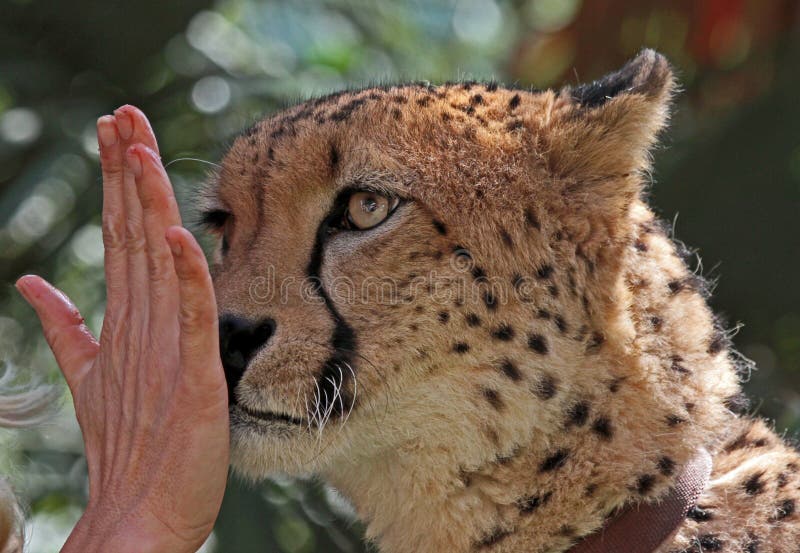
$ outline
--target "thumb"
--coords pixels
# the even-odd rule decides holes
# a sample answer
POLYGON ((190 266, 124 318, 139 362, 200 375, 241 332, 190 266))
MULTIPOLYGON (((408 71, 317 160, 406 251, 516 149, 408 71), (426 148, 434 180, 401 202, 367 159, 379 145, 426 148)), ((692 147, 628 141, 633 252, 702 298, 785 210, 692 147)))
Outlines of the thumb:
POLYGON ((78 310, 65 294, 38 276, 26 275, 17 280, 16 287, 30 305, 34 308, 41 323, 45 338, 54 354, 57 362, 73 394, 80 378, 90 367, 99 349, 98 343, 86 325, 78 310))

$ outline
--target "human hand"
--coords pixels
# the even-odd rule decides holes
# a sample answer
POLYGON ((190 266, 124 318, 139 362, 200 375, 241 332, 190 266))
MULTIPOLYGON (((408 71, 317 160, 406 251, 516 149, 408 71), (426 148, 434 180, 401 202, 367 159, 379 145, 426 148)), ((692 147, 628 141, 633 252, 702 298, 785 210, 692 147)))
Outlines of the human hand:
POLYGON ((104 200, 102 218, 108 303, 99 342, 94 338, 68 297, 37 276, 20 277, 16 287, 37 312, 46 338, 71 390, 85 445, 89 477, 88 507, 61 552, 194 552, 210 534, 223 497, 229 457, 228 405, 226 384, 219 354, 216 304, 208 267, 199 245, 181 223, 173 191, 159 157, 155 138, 144 114, 133 106, 125 106, 98 121, 104 200))

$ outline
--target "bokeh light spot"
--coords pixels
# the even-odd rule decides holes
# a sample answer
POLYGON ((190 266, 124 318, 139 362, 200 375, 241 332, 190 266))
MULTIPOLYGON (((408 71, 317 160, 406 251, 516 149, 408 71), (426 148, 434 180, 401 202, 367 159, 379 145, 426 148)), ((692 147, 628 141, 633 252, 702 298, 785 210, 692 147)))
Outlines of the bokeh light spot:
POLYGON ((464 42, 480 45, 489 43, 499 31, 502 21, 502 14, 497 4, 492 0, 461 0, 457 3, 452 20, 453 29, 457 37, 464 42))
POLYGON ((30 196, 23 201, 10 221, 8 227, 8 232, 11 239, 21 244, 28 244, 46 234, 53 222, 57 211, 56 204, 49 197, 39 194, 35 194, 30 196))
POLYGON ((28 144, 36 140, 40 135, 42 128, 42 121, 38 114, 32 110, 27 108, 14 108, 5 112, 0 119, 0 136, 6 141, 22 145, 28 144))
POLYGON ((103 264, 104 254, 102 235, 102 230, 99 226, 92 224, 88 224, 76 232, 71 242, 70 247, 72 254, 82 263, 89 266, 100 266, 103 264))
POLYGON ((209 76, 201 79, 193 86, 191 94, 192 103, 198 111, 208 114, 216 113, 224 109, 229 103, 231 99, 231 90, 229 85, 225 79, 217 76, 209 76))

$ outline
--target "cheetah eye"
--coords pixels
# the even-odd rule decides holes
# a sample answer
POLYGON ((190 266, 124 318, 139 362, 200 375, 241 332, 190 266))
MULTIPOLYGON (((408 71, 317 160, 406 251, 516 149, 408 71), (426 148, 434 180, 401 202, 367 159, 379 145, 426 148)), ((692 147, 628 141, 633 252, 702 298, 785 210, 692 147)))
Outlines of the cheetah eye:
POLYGON ((229 223, 233 218, 232 213, 222 210, 215 209, 202 212, 200 220, 200 224, 211 232, 222 236, 222 253, 225 254, 229 249, 229 223))
POLYGON ((367 230, 375 227, 387 219, 400 203, 399 198, 386 196, 377 192, 367 191, 358 191, 349 196, 348 202, 339 227, 349 230, 367 230))
POLYGON ((203 227, 212 232, 217 232, 222 231, 226 223, 231 216, 229 212, 217 209, 212 209, 202 213, 200 219, 200 223, 203 227))

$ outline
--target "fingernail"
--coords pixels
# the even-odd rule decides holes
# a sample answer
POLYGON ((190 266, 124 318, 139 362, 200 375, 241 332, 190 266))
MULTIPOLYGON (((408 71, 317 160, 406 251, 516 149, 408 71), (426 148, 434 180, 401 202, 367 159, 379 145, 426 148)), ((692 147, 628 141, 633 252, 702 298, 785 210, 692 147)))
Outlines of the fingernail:
POLYGON ((124 140, 130 139, 133 134, 133 123, 130 117, 126 114, 119 110, 115 110, 115 115, 117 126, 120 136, 124 140))
POLYGON ((168 243, 173 255, 177 257, 182 255, 183 252, 180 243, 176 242, 177 241, 168 240, 168 243))
POLYGON ((27 288, 27 281, 24 276, 16 280, 15 286, 22 296, 27 300, 29 299, 29 292, 27 288))
POLYGON ((139 156, 136 152, 132 146, 126 153, 126 161, 128 166, 131 170, 136 178, 141 177, 142 173, 142 165, 141 160, 139 156))
POLYGON ((98 138, 102 146, 107 148, 112 146, 117 143, 117 134, 113 122, 113 118, 110 116, 103 116, 98 119, 97 128, 98 138))

